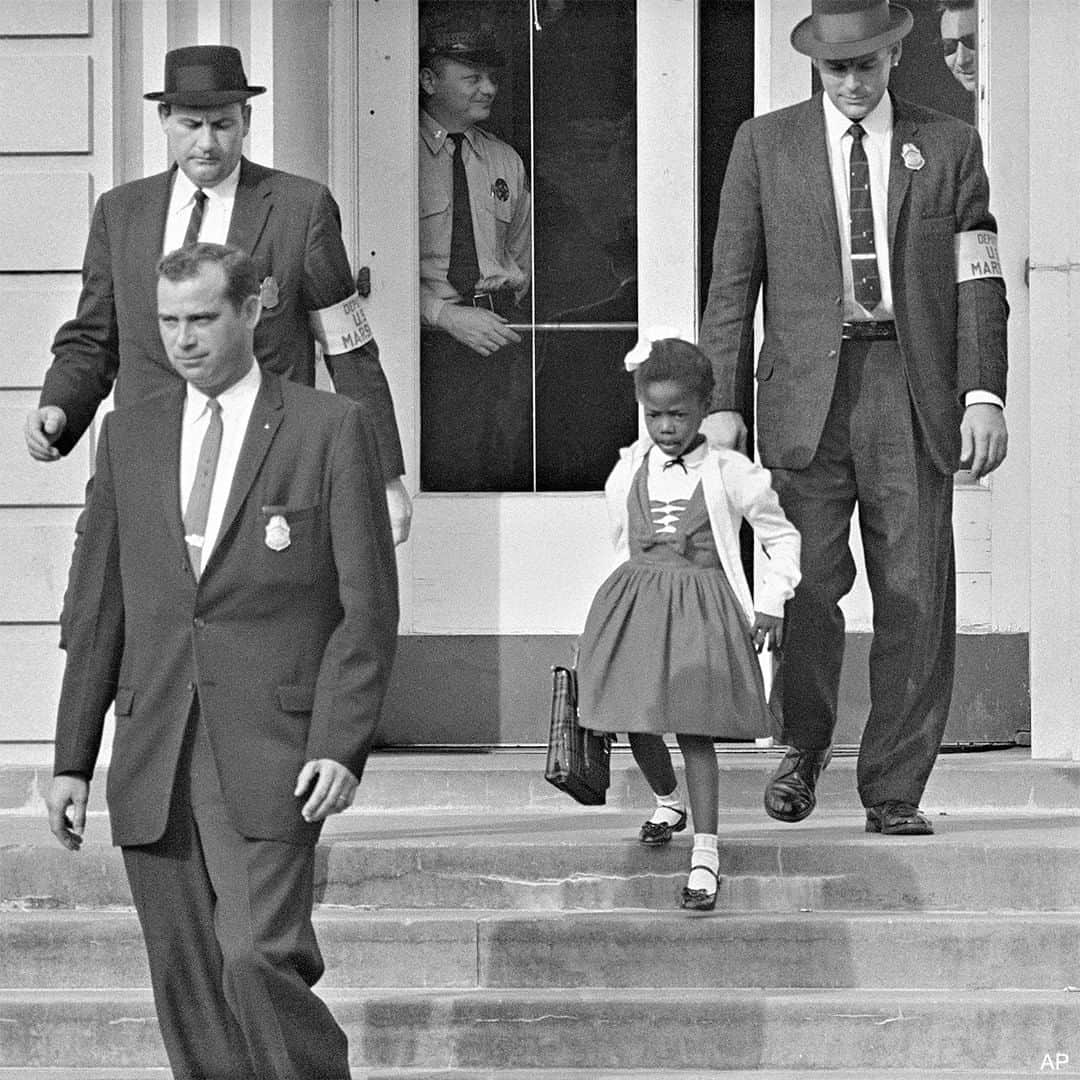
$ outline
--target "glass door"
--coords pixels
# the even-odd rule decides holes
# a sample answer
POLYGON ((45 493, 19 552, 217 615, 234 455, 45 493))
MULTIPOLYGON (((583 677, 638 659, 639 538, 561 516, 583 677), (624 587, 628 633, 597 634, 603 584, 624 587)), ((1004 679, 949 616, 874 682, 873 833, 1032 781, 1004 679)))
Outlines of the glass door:
POLYGON ((634 440, 637 428, 637 406, 621 360, 637 337, 636 18, 635 1, 500 0, 479 5, 452 0, 425 0, 420 6, 420 96, 419 195, 421 300, 420 383, 420 489, 426 493, 600 491, 621 447, 634 440), (457 216, 455 158, 460 155, 471 204, 467 219, 457 216), (471 233, 470 265, 461 273, 458 234, 471 233))

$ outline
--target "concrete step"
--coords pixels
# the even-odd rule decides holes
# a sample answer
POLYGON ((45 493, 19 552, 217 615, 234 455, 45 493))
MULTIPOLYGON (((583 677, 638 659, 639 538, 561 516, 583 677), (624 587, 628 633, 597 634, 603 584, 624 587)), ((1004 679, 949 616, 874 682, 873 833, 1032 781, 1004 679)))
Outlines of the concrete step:
MULTIPOLYGON (((1054 990, 1080 985, 1080 941, 1075 914, 892 913, 706 915, 681 912, 554 913, 370 911, 319 908, 315 925, 327 967, 323 987, 513 988, 662 987, 1013 989, 1054 990)), ((140 928, 133 913, 81 911, 6 912, 0 922, 0 987, 45 989, 149 986, 140 928)))
MULTIPOLYGON (((698 1069, 673 1070, 665 1069, 463 1069, 357 1068, 352 1070, 352 1080, 1030 1080, 1033 1070, 929 1070, 894 1069, 825 1070, 811 1069, 702 1071, 698 1069)), ((0 1068, 0 1080, 170 1080, 171 1074, 167 1068, 119 1068, 113 1069, 28 1067, 24 1068, 0 1068)), ((1047 1067, 1051 1072, 1068 1069, 1070 1056, 1062 1053, 1061 1060, 1051 1053, 1047 1058, 1047 1067)))
MULTIPOLYGON (((574 804, 543 779, 544 753, 538 750, 519 749, 456 753, 376 751, 369 760, 357 798, 357 808, 381 814, 410 814, 428 810, 450 813, 557 811, 574 804)), ((941 755, 922 801, 930 811, 1005 810, 1076 810, 1080 803, 1080 762, 1033 761, 1027 748, 941 755)), ((760 811, 764 784, 776 766, 783 751, 719 751, 722 806, 735 811, 760 811)), ((52 776, 48 765, 0 765, 0 812, 44 813, 42 798, 52 776)), ((624 745, 614 752, 608 806, 627 810, 652 806, 651 794, 624 745)), ((855 757, 850 753, 836 757, 821 778, 820 790, 822 807, 850 812, 860 809, 855 787, 855 757)), ((92 787, 92 809, 103 810, 106 768, 102 767, 92 787)), ((675 751, 675 762, 681 778, 681 756, 675 751)))
MULTIPOLYGON (((719 1080, 870 1080, 1030 1080, 1032 1070, 948 1070, 875 1069, 843 1070, 730 1070, 718 1071, 651 1069, 462 1069, 358 1068, 352 1070, 352 1080, 719 1080)), ((0 1068, 0 1080, 170 1080, 171 1074, 167 1068, 119 1068, 113 1069, 28 1067, 24 1068, 0 1068)), ((1063 1053, 1061 1062, 1051 1053, 1047 1058, 1047 1067, 1059 1070, 1068 1069, 1069 1056, 1063 1053)))
MULTIPOLYGON (((352 1063, 359 1069, 483 1070, 545 1068, 561 1076, 574 1069, 705 1070, 923 1069, 942 1077, 946 1070, 1014 1070, 1035 1075, 1045 1055, 1068 1054, 1080 1025, 1080 995, 1057 991, 794 991, 691 989, 467 991, 327 990, 324 996, 350 1037, 352 1063)), ((0 1015, 4 1022, 0 1066, 84 1067, 90 1060, 102 1069, 165 1064, 148 991, 0 991, 0 1015)))
MULTIPOLYGON (((372 908, 560 910, 642 908, 670 911, 686 878, 691 842, 688 831, 666 848, 649 850, 635 841, 642 814, 579 808, 569 803, 557 813, 507 815, 389 815, 354 810, 329 821, 317 857, 318 897, 327 904, 372 908)), ((937 836, 885 837, 865 834, 863 818, 821 811, 797 826, 783 825, 758 814, 724 814, 720 828, 721 889, 717 907, 729 911, 803 910, 1080 911, 1080 816, 1069 814, 966 814, 935 817, 937 836)), ((43 820, 23 815, 0 816, 0 905, 32 907, 106 907, 131 903, 119 853, 108 845, 108 825, 103 815, 92 815, 83 850, 75 856, 56 845, 43 820)))

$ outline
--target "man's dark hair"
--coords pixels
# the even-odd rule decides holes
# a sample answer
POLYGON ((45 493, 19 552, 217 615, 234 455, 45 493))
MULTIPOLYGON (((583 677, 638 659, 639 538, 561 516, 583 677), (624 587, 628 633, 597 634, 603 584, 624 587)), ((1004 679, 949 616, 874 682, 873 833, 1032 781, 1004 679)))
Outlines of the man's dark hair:
POLYGON ((976 5, 976 0, 937 0, 936 9, 939 14, 943 14, 950 11, 958 11, 974 9, 976 5))
POLYGON ((158 276, 175 283, 196 278, 204 265, 217 265, 222 268, 226 281, 224 295, 238 313, 247 297, 259 295, 259 283, 257 271, 251 258, 241 250, 229 246, 211 243, 194 243, 174 250, 163 256, 157 267, 158 276))
POLYGON ((714 385, 714 377, 711 364, 706 356, 696 345, 677 338, 664 338, 653 342, 648 357, 634 372, 635 391, 639 397, 646 386, 656 383, 670 381, 676 383, 706 402, 710 401, 714 385))

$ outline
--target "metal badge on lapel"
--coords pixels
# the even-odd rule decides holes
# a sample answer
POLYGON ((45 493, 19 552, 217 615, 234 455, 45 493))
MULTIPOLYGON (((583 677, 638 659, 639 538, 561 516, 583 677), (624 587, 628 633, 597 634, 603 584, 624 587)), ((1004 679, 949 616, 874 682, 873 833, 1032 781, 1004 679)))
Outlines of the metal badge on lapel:
POLYGON ((926 162, 919 149, 914 143, 905 143, 902 147, 901 153, 904 164, 909 170, 916 171, 920 170, 925 166, 926 162))
POLYGON ((273 276, 268 276, 261 282, 259 292, 260 305, 264 309, 271 309, 277 306, 279 299, 279 286, 273 276))
POLYGON ((492 187, 492 194, 500 201, 507 201, 510 196, 510 190, 506 180, 500 177, 493 182, 492 187))
POLYGON ((283 515, 275 514, 268 519, 265 532, 265 542, 267 547, 274 551, 280 552, 288 548, 291 543, 289 523, 283 515))

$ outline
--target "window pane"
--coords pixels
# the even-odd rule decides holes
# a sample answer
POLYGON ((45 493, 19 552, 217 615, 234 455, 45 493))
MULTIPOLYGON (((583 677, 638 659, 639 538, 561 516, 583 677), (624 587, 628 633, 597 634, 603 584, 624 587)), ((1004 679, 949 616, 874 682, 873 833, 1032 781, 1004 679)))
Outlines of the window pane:
POLYGON ((636 340, 635 7, 633 0, 506 0, 492 3, 436 0, 421 4, 420 238, 421 286, 421 487, 427 491, 599 490, 618 453, 637 433, 637 413, 631 379, 622 371, 622 358, 636 340), (455 199, 458 153, 468 189, 468 204, 455 199), (471 241, 459 240, 471 226, 471 241))
POLYGON ((541 30, 534 35, 534 207, 536 228, 534 293, 537 323, 553 328, 537 332, 536 406, 537 416, 537 485, 540 490, 599 490, 617 459, 618 448, 633 441, 637 433, 637 412, 632 383, 621 362, 637 338, 637 212, 636 208, 635 5, 631 0, 580 0, 541 5, 541 30))

